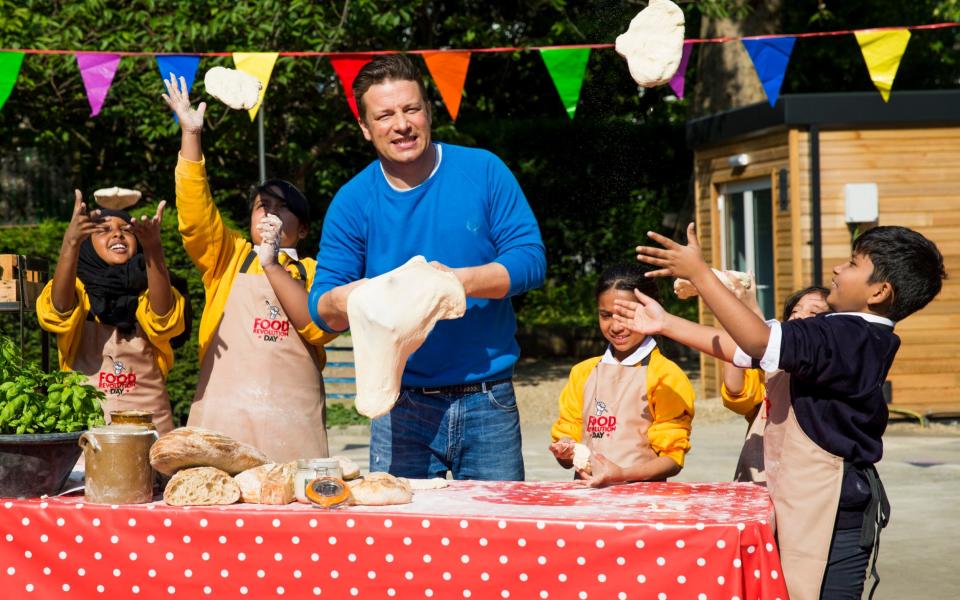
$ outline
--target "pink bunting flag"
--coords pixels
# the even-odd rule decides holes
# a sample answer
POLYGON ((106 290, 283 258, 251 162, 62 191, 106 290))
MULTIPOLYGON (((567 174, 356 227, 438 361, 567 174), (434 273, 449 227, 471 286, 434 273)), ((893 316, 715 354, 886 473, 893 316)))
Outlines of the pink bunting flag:
POLYGON ((75 55, 82 77, 92 111, 90 116, 96 116, 100 113, 106 96, 110 88, 121 57, 118 55, 110 54, 84 53, 75 55))
POLYGON ((691 42, 684 42, 682 50, 682 54, 680 64, 676 72, 669 82, 671 88, 679 99, 683 99, 685 91, 685 76, 693 45, 691 42))

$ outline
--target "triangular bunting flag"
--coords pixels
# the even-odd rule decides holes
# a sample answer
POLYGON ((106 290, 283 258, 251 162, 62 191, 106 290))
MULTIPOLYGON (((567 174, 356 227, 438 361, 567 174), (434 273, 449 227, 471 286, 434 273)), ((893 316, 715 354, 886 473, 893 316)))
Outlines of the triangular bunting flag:
POLYGON ((470 59, 470 51, 440 51, 423 53, 423 58, 452 119, 456 120, 462 98, 462 94, 470 59))
POLYGON ((234 52, 233 57, 234 63, 237 69, 255 77, 261 82, 262 86, 260 92, 259 99, 256 105, 248 111, 252 122, 254 120, 263 101, 278 54, 279 53, 244 53, 234 52))
POLYGON ((571 48, 569 49, 541 49, 540 54, 551 76, 566 111, 570 119, 574 118, 590 52, 590 48, 571 48))
POLYGON ((330 63, 338 76, 344 89, 344 93, 350 108, 355 118, 359 118, 357 106, 352 87, 354 80, 362 67, 372 60, 372 56, 367 54, 359 54, 355 55, 341 55, 334 58, 330 58, 330 63))
POLYGON ((775 105, 782 86, 785 74, 796 39, 794 36, 756 39, 741 39, 742 43, 752 61, 757 74, 764 89, 771 107, 775 105))
POLYGON ((693 46, 693 42, 684 42, 682 50, 681 60, 678 68, 676 72, 669 82, 670 87, 678 98, 683 99, 685 91, 685 76, 693 46))
MULTIPOLYGON (((162 78, 166 80, 172 74, 179 80, 182 76, 185 81, 187 91, 191 90, 193 84, 200 59, 200 56, 192 55, 158 55, 156 58, 158 68, 162 78)), ((176 115, 174 117, 176 121, 176 115)))
POLYGON ((110 88, 121 57, 114 54, 83 53, 75 55, 92 111, 90 116, 96 116, 100 113, 106 96, 110 88))
POLYGON ((855 35, 859 44, 872 80, 885 102, 889 100, 890 93, 902 57, 904 53, 910 37, 910 31, 906 29, 875 31, 856 31, 855 35))
POLYGON ((17 80, 24 56, 24 52, 0 52, 0 110, 4 106, 17 80))

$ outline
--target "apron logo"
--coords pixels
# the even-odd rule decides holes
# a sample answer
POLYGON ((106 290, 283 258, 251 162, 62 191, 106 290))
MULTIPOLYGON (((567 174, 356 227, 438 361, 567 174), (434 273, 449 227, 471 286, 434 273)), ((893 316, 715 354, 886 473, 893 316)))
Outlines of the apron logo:
POLYGON ((253 332, 255 336, 269 342, 277 342, 282 338, 286 338, 289 334, 290 323, 287 319, 277 319, 281 312, 281 307, 271 304, 269 300, 265 300, 269 315, 269 318, 263 319, 258 317, 254 319, 253 332))
POLYGON ((99 376, 98 387, 106 391, 106 393, 113 395, 121 395, 136 386, 136 374, 131 372, 122 361, 116 360, 109 356, 106 357, 113 363, 112 372, 99 371, 99 376))
POLYGON ((615 432, 617 419, 615 415, 604 416, 609 411, 603 401, 597 400, 595 404, 595 415, 589 415, 586 430, 590 437, 596 439, 603 438, 605 434, 611 434, 615 432))

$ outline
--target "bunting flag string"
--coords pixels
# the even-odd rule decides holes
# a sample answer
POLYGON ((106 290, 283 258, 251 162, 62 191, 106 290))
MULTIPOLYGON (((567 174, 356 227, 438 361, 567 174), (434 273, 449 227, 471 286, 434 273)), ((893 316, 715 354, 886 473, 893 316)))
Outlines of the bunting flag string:
POLYGON ((422 56, 446 106, 452 120, 456 121, 462 97, 463 89, 470 60, 470 51, 439 51, 426 53, 422 56))
POLYGON ((908 29, 896 29, 898 30, 856 32, 856 37, 872 80, 886 103, 889 99, 894 80, 911 34, 908 29))
POLYGON ((681 60, 679 65, 677 71, 671 79, 669 83, 670 87, 678 98, 683 99, 685 91, 685 76, 692 51, 693 43, 689 41, 685 41, 683 45, 681 60))
POLYGON ((113 79, 121 58, 118 54, 92 54, 77 54, 76 59, 92 111, 90 116, 97 116, 100 112, 107 94, 112 84, 113 79))
POLYGON ((780 37, 778 38, 754 39, 743 39, 742 43, 751 58, 756 72, 766 93, 770 106, 774 106, 779 95, 789 61, 796 39, 792 37, 780 37))
POLYGON ((259 109, 263 102, 273 69, 279 53, 241 53, 237 52, 233 54, 233 59, 237 69, 255 77, 260 81, 262 86, 260 90, 258 101, 254 107, 248 111, 252 122, 254 120, 259 109))
POLYGON ((571 49, 541 49, 540 54, 554 83, 566 111, 570 119, 574 118, 591 50, 587 48, 573 48, 571 49))
MULTIPOLYGON (((452 119, 457 119, 471 55, 481 53, 539 51, 569 117, 574 117, 591 49, 612 49, 613 43, 546 46, 505 47, 446 50, 384 50, 357 52, 282 51, 249 53, 203 52, 189 54, 136 51, 99 52, 78 50, 44 49, 0 49, 0 109, 4 106, 18 77, 25 55, 73 55, 80 70, 93 117, 99 114, 108 93, 121 58, 131 56, 150 56, 155 58, 162 77, 172 73, 187 80, 190 88, 201 57, 233 57, 236 68, 256 76, 263 84, 259 101, 249 112, 252 121, 262 103, 277 57, 328 57, 344 89, 344 94, 355 117, 359 114, 352 91, 353 82, 361 67, 377 55, 403 53, 423 57, 452 119)), ((893 83, 912 31, 957 28, 960 22, 944 22, 923 25, 739 37, 722 37, 685 40, 679 69, 669 83, 676 96, 683 98, 685 90, 685 75, 694 44, 712 44, 740 41, 749 54, 771 105, 776 104, 796 38, 855 35, 873 82, 885 102, 889 100, 893 83)))
POLYGON ((24 56, 24 52, 4 52, 0 54, 0 110, 10 95, 18 77, 24 56))
POLYGON ((347 101, 352 112, 355 118, 359 118, 358 108, 353 93, 353 82, 362 67, 371 61, 374 56, 370 54, 354 54, 330 59, 331 64, 342 84, 347 101))

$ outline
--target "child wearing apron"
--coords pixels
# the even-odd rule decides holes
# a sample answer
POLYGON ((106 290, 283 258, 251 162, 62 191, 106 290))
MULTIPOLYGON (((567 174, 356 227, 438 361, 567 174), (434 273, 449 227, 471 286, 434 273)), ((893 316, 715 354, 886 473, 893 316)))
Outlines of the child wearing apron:
POLYGON ((37 315, 41 328, 56 334, 60 367, 85 374, 92 385, 105 393, 104 413, 108 423, 111 410, 144 410, 153 412, 153 422, 161 435, 174 427, 165 382, 174 359, 171 341, 185 329, 185 300, 172 286, 164 262, 160 238, 162 214, 165 204, 161 202, 154 218, 133 219, 125 211, 102 209, 89 212, 77 189, 72 219, 65 233, 59 260, 52 280, 44 287, 37 301, 37 315))
MULTIPOLYGON (((766 476, 763 460, 763 435, 768 415, 768 389, 782 385, 782 372, 765 373, 760 369, 743 369, 730 363, 724 363, 721 396, 724 406, 747 419, 748 429, 735 472, 734 481, 751 482, 766 486, 766 476)), ((820 286, 810 286, 791 295, 786 301, 781 322, 811 317, 830 311, 825 299, 830 291, 820 286)), ((763 315, 756 301, 755 285, 748 290, 744 289, 736 278, 731 278, 734 286, 734 293, 762 319, 763 315)))
POLYGON ((181 127, 181 149, 175 174, 179 226, 185 248, 201 273, 206 296, 199 332, 201 371, 187 425, 214 430, 257 447, 276 462, 328 456, 325 416, 325 395, 322 372, 325 361, 324 344, 336 337, 319 329, 308 316, 307 295, 317 263, 311 258, 299 259, 295 246, 308 233, 310 218, 308 202, 296 187, 284 180, 269 180, 254 188, 250 193, 252 243, 225 225, 210 193, 200 141, 205 103, 192 109, 185 81, 170 75, 164 99, 177 116, 181 127), (261 247, 263 231, 270 230, 270 238, 261 247))
POLYGON ((574 443, 582 443, 591 450, 590 472, 578 471, 576 477, 595 487, 634 481, 662 481, 678 473, 690 448, 689 438, 694 410, 694 391, 687 377, 679 367, 661 354, 654 339, 631 331, 613 320, 615 299, 633 299, 633 289, 643 289, 649 294, 657 294, 655 282, 644 277, 644 270, 635 264, 612 267, 601 275, 596 290, 600 328, 609 345, 603 356, 589 359, 574 366, 559 400, 560 415, 551 430, 552 444, 549 449, 563 467, 571 468, 574 443))

